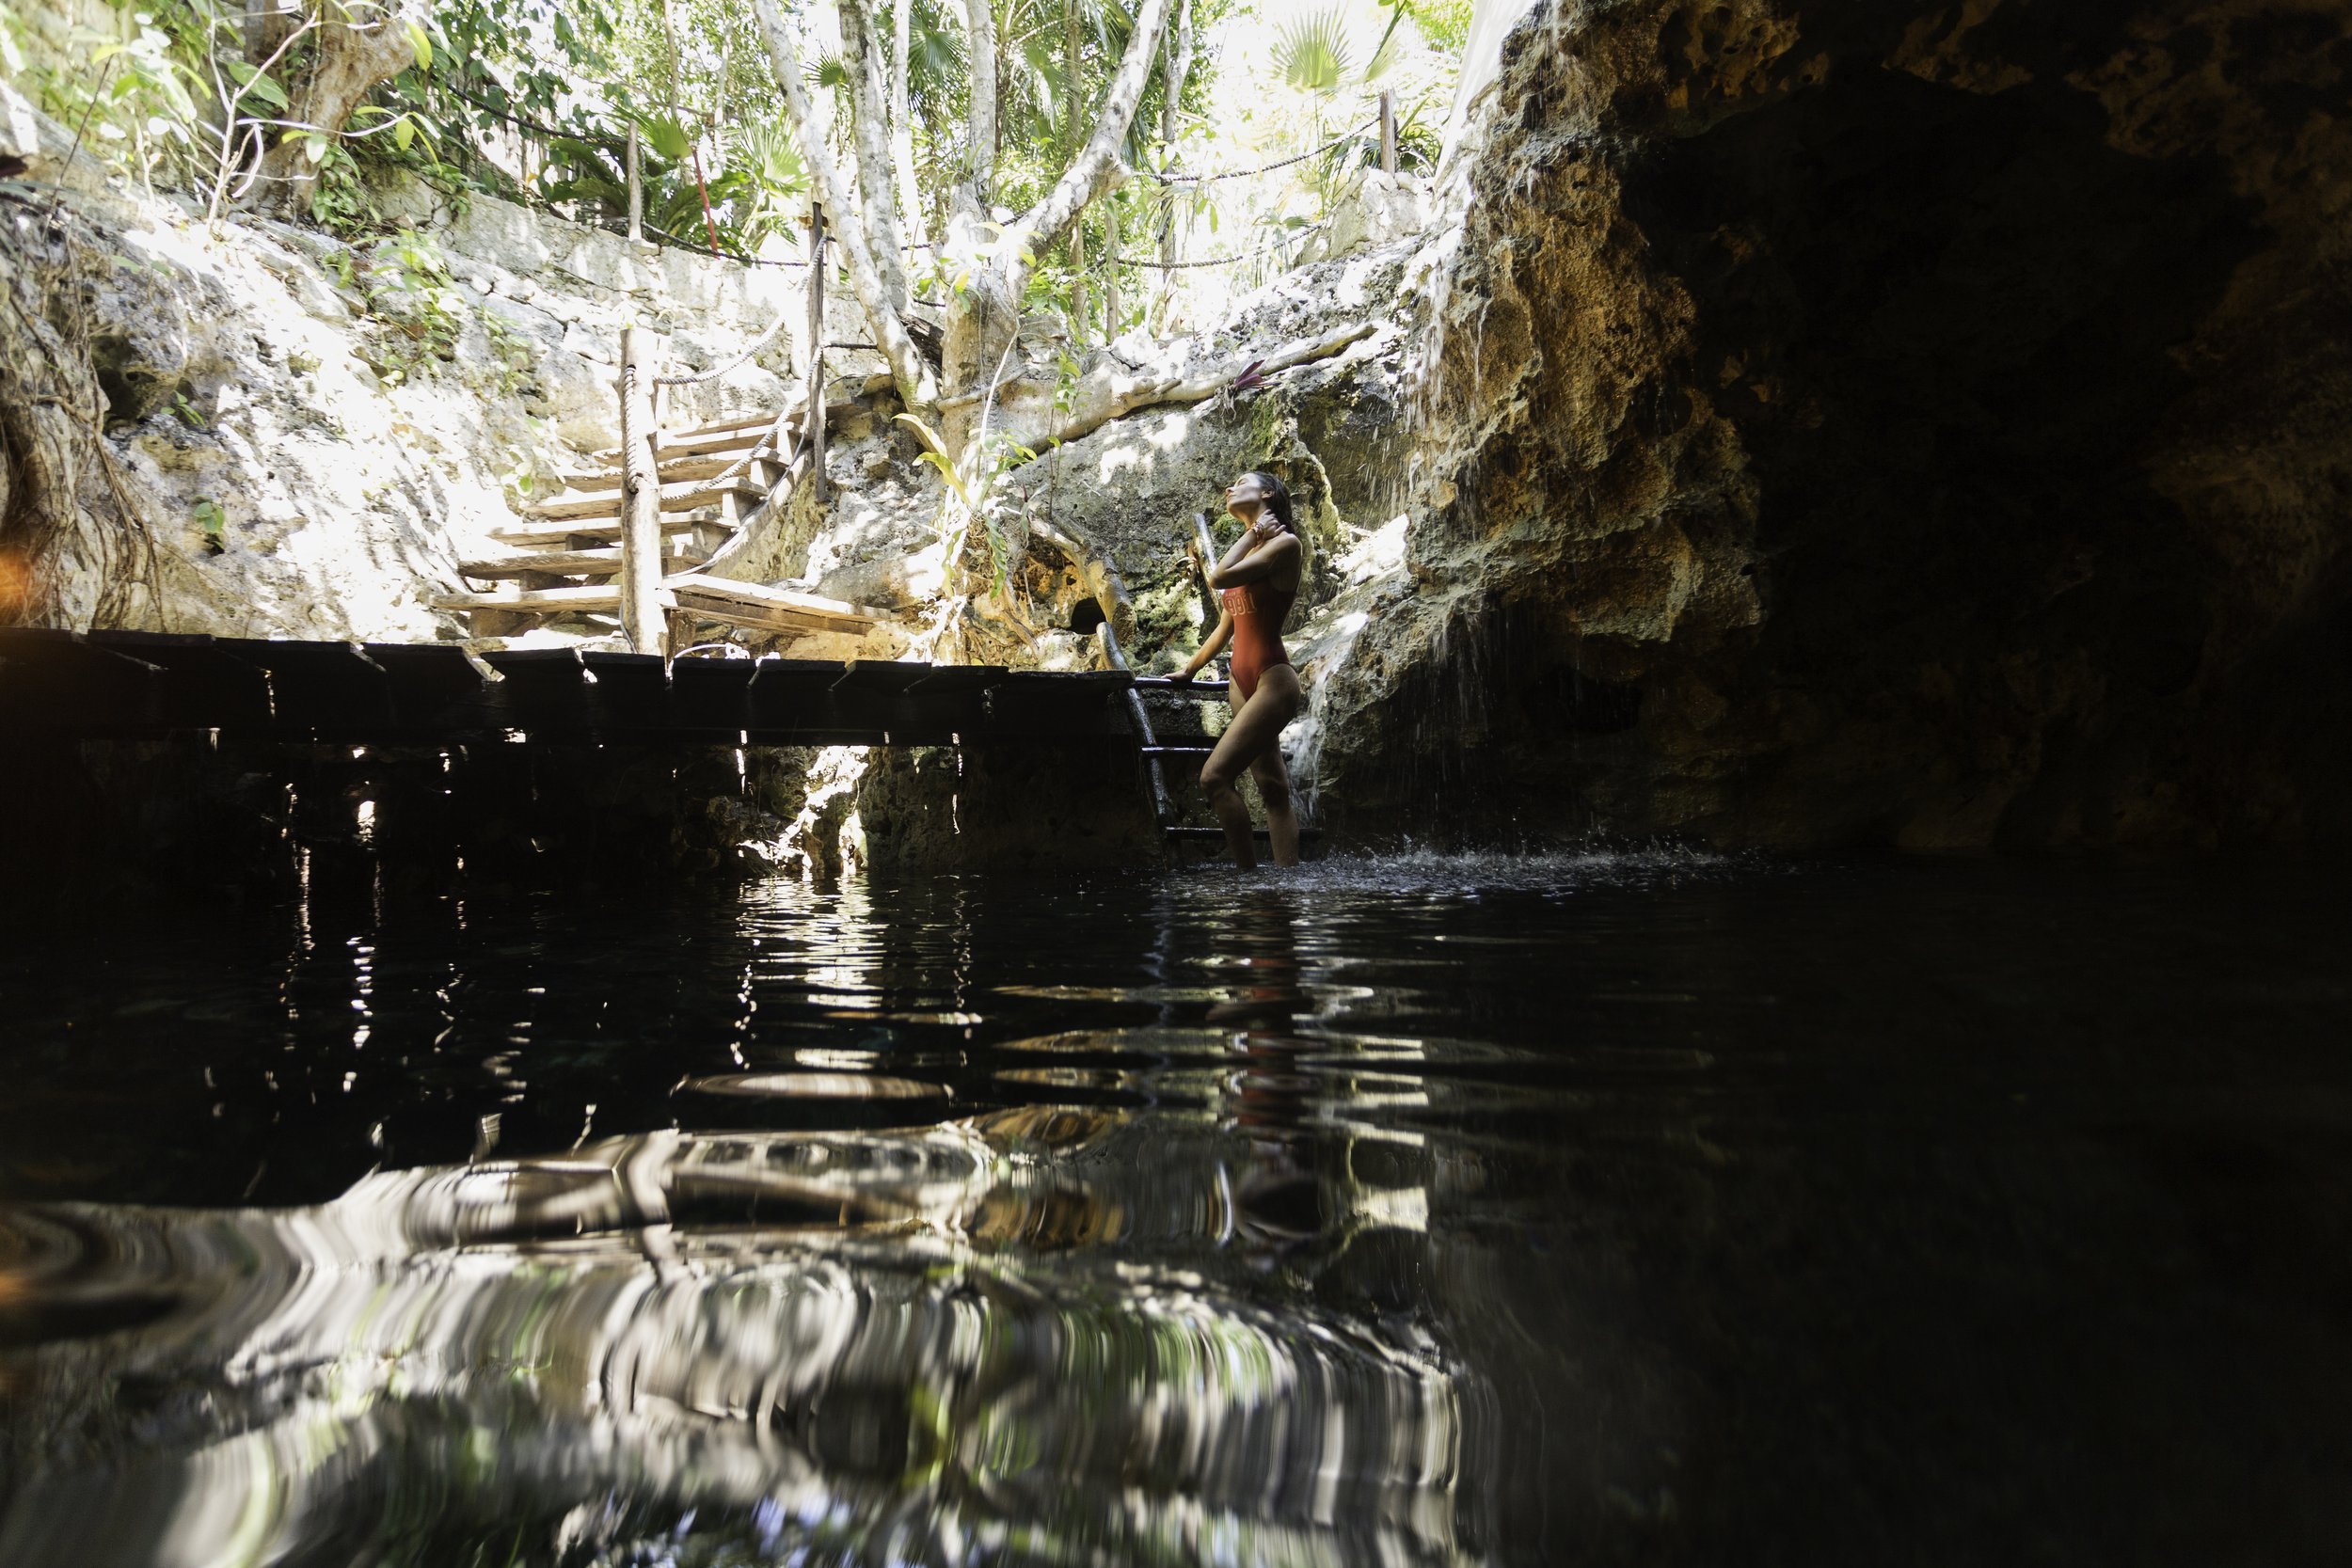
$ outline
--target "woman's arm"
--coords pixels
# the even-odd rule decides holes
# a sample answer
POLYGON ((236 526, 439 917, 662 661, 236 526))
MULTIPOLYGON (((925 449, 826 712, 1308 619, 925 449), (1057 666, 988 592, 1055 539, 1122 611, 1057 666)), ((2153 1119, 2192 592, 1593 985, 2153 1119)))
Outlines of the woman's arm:
MULTIPOLYGON (((1282 532, 1245 553, 1238 545, 1235 550, 1229 551, 1225 561, 1206 574, 1209 584, 1214 590, 1253 582, 1267 578, 1284 563, 1296 558, 1299 547, 1297 538, 1287 532, 1282 532)), ((1244 533, 1242 545, 1251 544, 1257 537, 1254 531, 1244 533)))
POLYGON ((1261 544, 1262 535, 1254 525, 1242 530, 1211 574, 1235 566, 1261 544))
POLYGON ((1185 666, 1173 678, 1180 682, 1190 682, 1231 641, 1232 629, 1232 618, 1230 611, 1221 615, 1217 625, 1185 666))

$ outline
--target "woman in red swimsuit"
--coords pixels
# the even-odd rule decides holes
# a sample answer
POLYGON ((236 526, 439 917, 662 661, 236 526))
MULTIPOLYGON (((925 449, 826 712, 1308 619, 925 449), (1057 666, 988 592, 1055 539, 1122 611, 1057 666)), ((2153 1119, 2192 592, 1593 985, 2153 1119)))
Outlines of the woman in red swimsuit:
POLYGON ((1246 526, 1240 538, 1205 577, 1224 605, 1220 622, 1175 679, 1189 682, 1230 641, 1232 647, 1229 697, 1235 714, 1201 769, 1200 780, 1222 826, 1236 864, 1246 869, 1256 865, 1249 815, 1235 784, 1245 768, 1255 777, 1266 811, 1273 861, 1286 866, 1298 863, 1298 829, 1279 741, 1281 730, 1301 711, 1303 689, 1281 641, 1281 626, 1296 596, 1305 560, 1293 521, 1291 496, 1279 477, 1255 471, 1242 475, 1226 492, 1227 509, 1246 526))

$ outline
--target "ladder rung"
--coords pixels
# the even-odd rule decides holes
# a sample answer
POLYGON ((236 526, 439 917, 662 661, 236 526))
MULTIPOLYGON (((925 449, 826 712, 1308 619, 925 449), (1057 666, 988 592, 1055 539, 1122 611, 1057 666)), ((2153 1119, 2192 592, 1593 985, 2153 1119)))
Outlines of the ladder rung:
POLYGON ((1220 679, 1197 679, 1181 683, 1168 676, 1136 676, 1132 683, 1136 688, 1186 689, 1218 692, 1228 689, 1230 682, 1220 679))
POLYGON ((1140 747, 1141 753, 1147 756, 1210 755, 1214 750, 1214 746, 1159 745, 1140 747))

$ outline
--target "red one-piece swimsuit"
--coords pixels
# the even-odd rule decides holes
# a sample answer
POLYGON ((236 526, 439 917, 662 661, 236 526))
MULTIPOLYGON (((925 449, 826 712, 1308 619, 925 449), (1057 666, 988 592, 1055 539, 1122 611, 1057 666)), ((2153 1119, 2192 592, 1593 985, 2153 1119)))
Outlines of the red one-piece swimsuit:
POLYGON ((1264 669, 1289 662, 1281 639, 1281 626, 1295 600, 1297 590, 1279 590, 1260 582, 1221 589, 1221 600, 1233 624, 1231 658, 1231 679, 1246 703, 1252 697, 1264 669))

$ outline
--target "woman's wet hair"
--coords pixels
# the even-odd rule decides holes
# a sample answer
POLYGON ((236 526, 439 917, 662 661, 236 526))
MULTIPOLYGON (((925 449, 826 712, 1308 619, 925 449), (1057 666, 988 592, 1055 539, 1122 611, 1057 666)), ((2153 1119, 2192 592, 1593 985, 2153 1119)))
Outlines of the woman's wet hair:
POLYGON ((1274 474, 1262 470, 1250 470, 1241 477, 1258 480, 1261 485, 1263 505, 1291 533, 1297 533, 1294 519, 1292 496, 1283 481, 1274 474))

